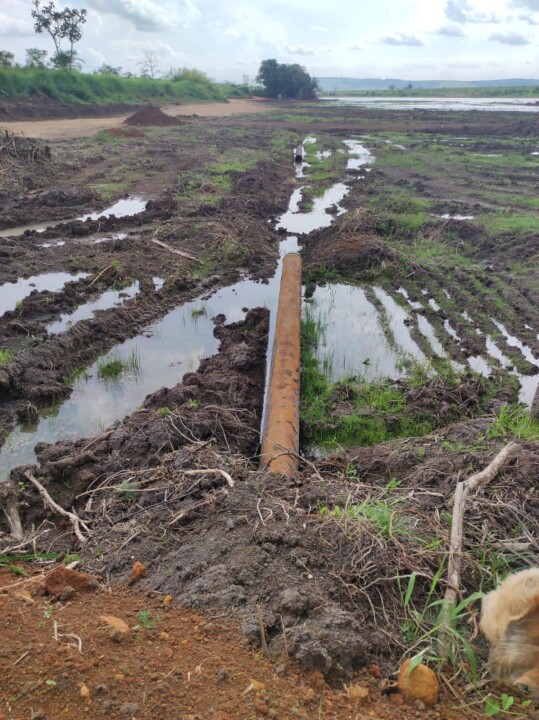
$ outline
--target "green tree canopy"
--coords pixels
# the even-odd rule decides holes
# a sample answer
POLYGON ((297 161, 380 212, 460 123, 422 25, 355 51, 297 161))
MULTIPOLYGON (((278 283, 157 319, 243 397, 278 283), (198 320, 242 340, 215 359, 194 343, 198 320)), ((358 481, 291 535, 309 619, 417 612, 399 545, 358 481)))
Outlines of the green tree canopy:
POLYGON ((13 67, 15 55, 12 52, 0 50, 0 67, 13 67))
POLYGON ((285 98, 307 99, 314 97, 318 86, 317 81, 308 74, 305 68, 297 64, 280 64, 274 59, 269 59, 262 62, 257 76, 256 81, 262 83, 266 90, 267 96, 275 98, 281 96, 285 98))
POLYGON ((36 48, 30 48, 26 50, 26 59, 25 66, 32 68, 46 68, 46 63, 47 51, 36 48))

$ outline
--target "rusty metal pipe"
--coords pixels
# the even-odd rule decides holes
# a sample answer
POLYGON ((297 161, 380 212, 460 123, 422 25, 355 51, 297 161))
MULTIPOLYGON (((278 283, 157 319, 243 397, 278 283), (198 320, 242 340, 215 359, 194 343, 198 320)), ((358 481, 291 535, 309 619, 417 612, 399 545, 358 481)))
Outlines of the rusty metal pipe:
POLYGON ((262 436, 260 467, 284 475, 293 475, 298 469, 299 435, 300 364, 301 292, 302 261, 297 253, 290 253, 284 256, 277 314, 265 421, 262 436))

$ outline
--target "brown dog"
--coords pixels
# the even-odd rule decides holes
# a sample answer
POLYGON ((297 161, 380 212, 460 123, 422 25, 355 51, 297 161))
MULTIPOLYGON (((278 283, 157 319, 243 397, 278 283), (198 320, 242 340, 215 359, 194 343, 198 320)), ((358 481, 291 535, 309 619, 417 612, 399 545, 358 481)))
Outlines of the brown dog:
POLYGON ((535 694, 539 694, 539 568, 532 568, 512 575, 502 582, 497 589, 487 594, 482 600, 481 629, 491 644, 489 660, 492 671, 497 679, 514 684, 519 683, 529 686, 535 694))

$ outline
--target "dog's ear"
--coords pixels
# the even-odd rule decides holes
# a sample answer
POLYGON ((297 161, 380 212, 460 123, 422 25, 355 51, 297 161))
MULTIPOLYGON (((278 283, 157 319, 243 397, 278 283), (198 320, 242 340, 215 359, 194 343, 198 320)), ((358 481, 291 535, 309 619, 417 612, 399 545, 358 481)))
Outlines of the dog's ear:
POLYGON ((509 634, 513 630, 525 634, 528 643, 539 646, 539 591, 532 600, 531 604, 528 607, 520 616, 511 619, 508 630, 509 634))

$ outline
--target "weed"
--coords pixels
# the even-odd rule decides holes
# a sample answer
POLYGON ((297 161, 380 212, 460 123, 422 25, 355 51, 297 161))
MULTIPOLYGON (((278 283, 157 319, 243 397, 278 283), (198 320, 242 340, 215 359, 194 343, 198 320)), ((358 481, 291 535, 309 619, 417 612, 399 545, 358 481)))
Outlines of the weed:
POLYGON ((139 355, 136 349, 132 349, 127 359, 124 360, 117 356, 114 356, 108 359, 103 358, 97 361, 97 373, 99 377, 105 380, 117 380, 122 373, 128 372, 136 376, 140 374, 140 362, 139 355))
POLYGON ((192 398, 188 400, 188 403, 191 408, 195 410, 198 410, 199 408, 199 402, 196 398, 192 398))
POLYGON ((0 349, 0 365, 4 365, 10 363, 13 359, 13 354, 8 350, 0 349))
POLYGON ((495 422, 489 429, 487 433, 487 438, 503 438, 510 437, 535 442, 539 441, 539 421, 532 417, 528 410, 520 406, 515 406, 503 405, 495 422))
POLYGON ((191 315, 193 318, 197 318, 208 315, 207 314, 207 310, 205 306, 201 306, 200 308, 193 308, 191 311, 191 315))
POLYGON ((169 407, 165 406, 161 407, 156 410, 157 414, 161 416, 162 417, 167 417, 171 415, 171 411, 169 407))
POLYGON ((146 630, 150 630, 154 628, 156 624, 161 621, 161 618, 158 614, 154 619, 150 610, 143 610, 138 613, 138 619, 140 623, 146 630))
POLYGON ((134 482, 132 478, 130 478, 122 481, 117 487, 117 492, 124 495, 130 500, 134 500, 138 491, 138 483, 134 482))

